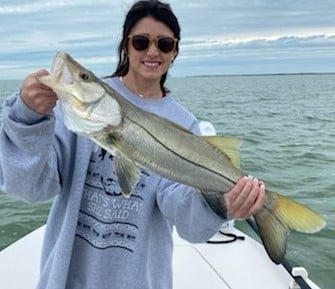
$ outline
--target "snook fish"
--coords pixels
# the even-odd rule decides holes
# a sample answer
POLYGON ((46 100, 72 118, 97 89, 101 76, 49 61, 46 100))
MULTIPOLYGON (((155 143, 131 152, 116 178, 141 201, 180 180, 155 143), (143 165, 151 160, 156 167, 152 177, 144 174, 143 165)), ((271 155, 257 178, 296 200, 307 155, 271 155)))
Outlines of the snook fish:
MULTIPOLYGON (((238 152, 240 144, 238 140, 232 138, 215 136, 205 137, 196 136, 183 128, 167 120, 143 110, 132 104, 88 70, 83 67, 69 55, 58 51, 53 62, 50 75, 38 78, 40 82, 51 88, 57 93, 64 116, 64 121, 67 128, 75 133, 87 136, 114 156, 114 164, 120 186, 123 192, 127 197, 138 181, 140 167, 148 169, 166 178, 197 188, 202 195, 213 194, 223 194, 232 188, 240 178, 246 174, 240 169, 238 152)), ((313 233, 322 229, 326 223, 322 216, 310 209, 282 195, 267 190, 265 206, 254 217, 259 229, 260 235, 266 250, 271 259, 278 264, 283 261, 286 251, 287 236, 290 229, 307 233, 313 233)))

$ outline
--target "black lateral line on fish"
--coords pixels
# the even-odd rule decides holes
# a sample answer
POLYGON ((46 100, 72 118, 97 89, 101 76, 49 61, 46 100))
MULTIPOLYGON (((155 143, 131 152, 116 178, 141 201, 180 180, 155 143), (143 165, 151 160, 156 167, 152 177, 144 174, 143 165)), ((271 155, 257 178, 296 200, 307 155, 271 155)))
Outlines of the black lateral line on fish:
POLYGON ((149 131, 143 126, 137 122, 127 116, 124 117, 126 117, 130 120, 135 123, 145 131, 159 143, 166 149, 172 153, 173 154, 179 157, 185 161, 192 163, 194 165, 198 166, 211 172, 222 177, 228 181, 234 184, 236 184, 236 182, 223 175, 216 172, 207 167, 204 166, 198 163, 195 163, 188 159, 178 154, 172 150, 163 143, 157 138, 149 131))

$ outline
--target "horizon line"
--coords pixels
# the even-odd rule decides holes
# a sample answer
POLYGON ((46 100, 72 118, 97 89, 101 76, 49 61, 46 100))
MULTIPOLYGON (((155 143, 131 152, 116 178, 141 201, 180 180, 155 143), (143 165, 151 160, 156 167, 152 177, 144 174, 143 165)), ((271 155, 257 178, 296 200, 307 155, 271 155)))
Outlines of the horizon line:
MULTIPOLYGON (((227 77, 254 76, 283 76, 288 75, 286 76, 293 75, 334 75, 335 73, 335 72, 299 72, 293 73, 295 72, 292 72, 288 73, 252 73, 248 74, 244 73, 238 74, 204 74, 186 75, 180 76, 168 75, 168 78, 182 78, 201 77, 227 77)), ((20 81, 24 79, 25 78, 16 78, 18 79, 10 78, 0 78, 0 81, 20 81)))

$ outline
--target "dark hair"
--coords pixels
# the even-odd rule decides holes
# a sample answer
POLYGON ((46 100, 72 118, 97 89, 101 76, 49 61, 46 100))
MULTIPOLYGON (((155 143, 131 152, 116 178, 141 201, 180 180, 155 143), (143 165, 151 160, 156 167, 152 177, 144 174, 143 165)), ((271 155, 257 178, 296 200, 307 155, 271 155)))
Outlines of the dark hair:
MULTIPOLYGON (((125 49, 130 32, 137 23, 143 18, 147 17, 151 17, 158 21, 162 22, 169 27, 174 34, 174 37, 180 40, 180 27, 178 21, 171 8, 169 4, 156 0, 142 0, 137 2, 131 7, 126 16, 125 21, 123 26, 123 30, 122 39, 118 47, 118 51, 119 61, 116 70, 111 76, 122 76, 126 75, 129 69, 129 60, 127 54, 124 49, 125 49)), ((161 78, 160 85, 163 92, 165 92, 164 84, 167 76, 167 71, 161 78)), ((178 41, 176 47, 177 55, 179 51, 178 41)))

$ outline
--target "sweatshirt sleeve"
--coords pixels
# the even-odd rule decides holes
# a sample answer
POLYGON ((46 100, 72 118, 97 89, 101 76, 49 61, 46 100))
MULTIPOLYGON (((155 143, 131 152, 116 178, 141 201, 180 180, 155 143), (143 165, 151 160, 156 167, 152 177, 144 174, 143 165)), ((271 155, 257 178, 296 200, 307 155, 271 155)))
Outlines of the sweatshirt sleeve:
POLYGON ((214 213, 212 209, 208 205, 203 198, 200 192, 194 188, 165 179, 161 179, 157 193, 157 202, 159 207, 162 212, 176 228, 179 235, 186 240, 195 243, 200 243, 205 242, 213 236, 218 231, 220 227, 226 220, 214 213))
POLYGON ((1 190, 7 193, 15 195, 29 202, 43 201, 49 199, 60 191, 60 179, 57 167, 57 155, 53 145, 55 138, 55 117, 53 113, 46 115, 41 115, 33 111, 25 105, 18 93, 15 93, 5 100, 3 108, 3 118, 0 133, 0 180, 1 190))

